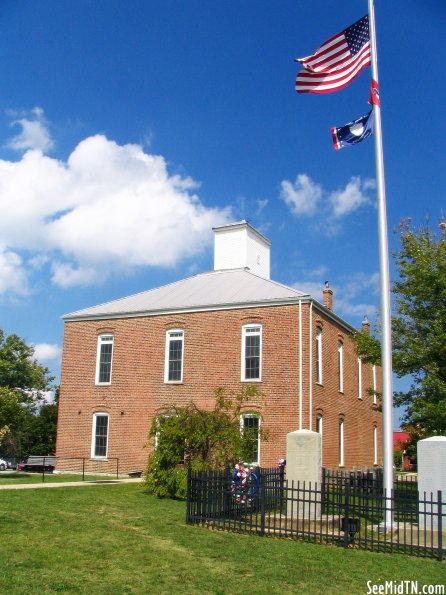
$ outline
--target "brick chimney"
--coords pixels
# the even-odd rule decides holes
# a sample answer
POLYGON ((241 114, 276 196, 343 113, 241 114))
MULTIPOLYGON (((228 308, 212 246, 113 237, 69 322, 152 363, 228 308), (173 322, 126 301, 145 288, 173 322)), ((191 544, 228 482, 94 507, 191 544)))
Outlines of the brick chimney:
POLYGON ((323 302, 326 308, 330 310, 334 309, 333 308, 333 291, 330 287, 330 285, 328 281, 325 282, 325 287, 323 291, 323 302))
POLYGON ((368 334, 370 334, 370 323, 367 316, 365 315, 362 322, 362 332, 368 334))

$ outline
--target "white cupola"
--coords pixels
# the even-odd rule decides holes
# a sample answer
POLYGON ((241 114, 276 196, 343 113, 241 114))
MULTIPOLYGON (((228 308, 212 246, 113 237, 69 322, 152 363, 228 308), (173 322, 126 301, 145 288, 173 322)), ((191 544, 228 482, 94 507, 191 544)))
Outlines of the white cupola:
POLYGON ((243 220, 242 221, 214 228, 214 270, 223 270, 241 268, 247 268, 253 273, 267 279, 270 279, 270 248, 271 242, 255 229, 246 221, 243 220))

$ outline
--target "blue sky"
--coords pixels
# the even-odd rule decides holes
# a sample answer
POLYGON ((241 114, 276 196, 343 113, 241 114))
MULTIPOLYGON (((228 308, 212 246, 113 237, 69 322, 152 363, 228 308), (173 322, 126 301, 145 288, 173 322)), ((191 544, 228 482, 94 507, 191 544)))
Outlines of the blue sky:
MULTIPOLYGON (((62 314, 154 287, 213 267, 212 226, 245 218, 272 240, 272 278, 320 297, 324 281, 329 280, 334 290, 334 310, 357 327, 365 314, 376 320, 379 298, 374 146, 371 138, 353 148, 333 149, 329 127, 342 125, 368 112, 369 68, 345 89, 325 95, 296 95, 293 84, 299 67, 292 59, 310 54, 329 37, 366 14, 367 0, 232 1, 186 0, 38 0, 2 0, 0 14, 0 327, 36 345, 36 354, 58 377, 63 336, 62 314)), ((411 216, 416 225, 427 216, 435 227, 444 207, 446 121, 444 117, 444 30, 446 6, 442 0, 408 0, 403 3, 375 0, 390 249, 399 246, 394 231, 402 217, 411 216)))

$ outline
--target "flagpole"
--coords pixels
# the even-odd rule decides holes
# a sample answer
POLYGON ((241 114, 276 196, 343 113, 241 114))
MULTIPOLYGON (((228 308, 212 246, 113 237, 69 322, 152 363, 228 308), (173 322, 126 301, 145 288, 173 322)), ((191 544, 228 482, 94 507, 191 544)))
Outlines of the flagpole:
MULTIPOLYGON (((383 430, 383 486, 388 499, 391 495, 393 488, 393 400, 392 377, 392 349, 389 264, 389 259, 384 168, 381 117, 379 101, 373 104, 375 150, 377 189, 378 230, 379 244, 380 284, 381 325, 382 373, 382 408, 383 430)), ((369 21, 372 79, 378 83, 378 72, 374 7, 373 0, 368 0, 369 12, 369 21)), ((386 505, 385 525, 392 525, 391 507, 386 505)))

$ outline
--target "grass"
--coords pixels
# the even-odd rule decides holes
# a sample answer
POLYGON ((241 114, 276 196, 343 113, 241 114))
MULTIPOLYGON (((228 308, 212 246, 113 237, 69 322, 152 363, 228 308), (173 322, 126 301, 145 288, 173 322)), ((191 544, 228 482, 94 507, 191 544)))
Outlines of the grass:
POLYGON ((367 580, 380 585, 385 581, 418 580, 418 584, 444 584, 445 565, 435 561, 311 544, 273 538, 234 534, 185 525, 185 502, 156 499, 145 494, 137 483, 56 489, 0 491, 0 592, 11 594, 79 593, 98 594, 152 593, 273 594, 299 593, 310 594, 345 594, 357 595, 368 592, 367 580))
MULTIPOLYGON (((5 472, 0 473, 0 486, 4 485, 38 483, 42 483, 42 473, 38 473, 15 471, 5 472)), ((45 483, 58 482, 78 482, 82 481, 82 474, 67 473, 59 474, 45 473, 45 483)), ((104 476, 85 474, 85 481, 102 480, 112 480, 117 478, 114 476, 104 476)))

